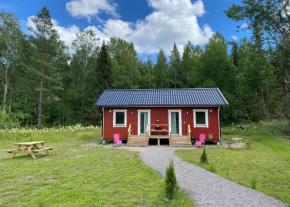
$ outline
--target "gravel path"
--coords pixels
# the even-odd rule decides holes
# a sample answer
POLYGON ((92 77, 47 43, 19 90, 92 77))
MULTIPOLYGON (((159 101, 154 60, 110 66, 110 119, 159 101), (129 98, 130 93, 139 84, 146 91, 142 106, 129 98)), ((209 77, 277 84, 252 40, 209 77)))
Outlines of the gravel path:
POLYGON ((140 152, 140 156, 144 163, 164 176, 165 174, 166 168, 171 160, 173 160, 177 179, 179 185, 188 192, 189 196, 194 200, 197 206, 236 207, 246 206, 265 207, 282 207, 287 206, 283 202, 267 195, 249 188, 242 186, 192 164, 185 162, 174 154, 174 151, 182 148, 177 148, 157 146, 151 147, 123 147, 127 149, 140 152))

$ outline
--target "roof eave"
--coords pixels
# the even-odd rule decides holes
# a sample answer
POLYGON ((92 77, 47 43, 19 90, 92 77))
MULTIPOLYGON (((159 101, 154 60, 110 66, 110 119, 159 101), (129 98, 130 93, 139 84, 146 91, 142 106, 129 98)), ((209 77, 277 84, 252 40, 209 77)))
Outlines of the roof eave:
POLYGON ((226 104, 228 105, 95 105, 95 109, 97 107, 222 107, 220 106, 224 107, 228 107, 230 105, 226 104))

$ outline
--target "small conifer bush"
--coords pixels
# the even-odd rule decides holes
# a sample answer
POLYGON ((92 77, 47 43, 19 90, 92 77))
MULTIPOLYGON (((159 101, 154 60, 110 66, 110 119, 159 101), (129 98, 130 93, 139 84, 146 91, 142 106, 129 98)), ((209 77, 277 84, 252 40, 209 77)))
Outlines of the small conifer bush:
POLYGON ((203 152, 200 158, 200 163, 204 164, 208 164, 208 161, 206 152, 205 147, 203 151, 203 152))
POLYGON ((178 191, 177 181, 176 178, 174 168, 173 161, 170 161, 170 163, 168 167, 167 166, 165 181, 165 189, 166 195, 169 200, 172 200, 175 196, 178 191))

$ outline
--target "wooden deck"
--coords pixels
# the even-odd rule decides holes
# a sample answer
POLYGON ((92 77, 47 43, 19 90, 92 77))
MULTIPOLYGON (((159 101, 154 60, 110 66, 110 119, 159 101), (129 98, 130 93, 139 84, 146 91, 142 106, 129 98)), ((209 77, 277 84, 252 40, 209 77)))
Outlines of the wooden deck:
POLYGON ((149 139, 169 139, 169 146, 176 147, 192 147, 190 135, 191 131, 190 132, 190 127, 188 124, 188 133, 186 136, 172 135, 171 134, 170 130, 167 130, 168 134, 162 133, 162 135, 155 135, 157 134, 151 135, 150 131, 156 132, 158 130, 150 130, 149 128, 150 126, 148 125, 147 131, 146 135, 132 135, 133 131, 133 126, 131 125, 129 125, 128 131, 128 135, 127 146, 141 147, 145 147, 149 145, 149 139))

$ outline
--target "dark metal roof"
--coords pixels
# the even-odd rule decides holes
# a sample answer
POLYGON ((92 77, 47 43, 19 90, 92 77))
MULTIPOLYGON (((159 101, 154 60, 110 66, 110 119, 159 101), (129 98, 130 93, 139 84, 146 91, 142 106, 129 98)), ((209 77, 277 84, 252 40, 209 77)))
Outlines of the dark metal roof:
POLYGON ((186 89, 109 89, 105 90, 95 104, 95 107, 100 106, 227 106, 229 105, 227 101, 224 97, 221 92, 218 88, 190 88, 186 89))

